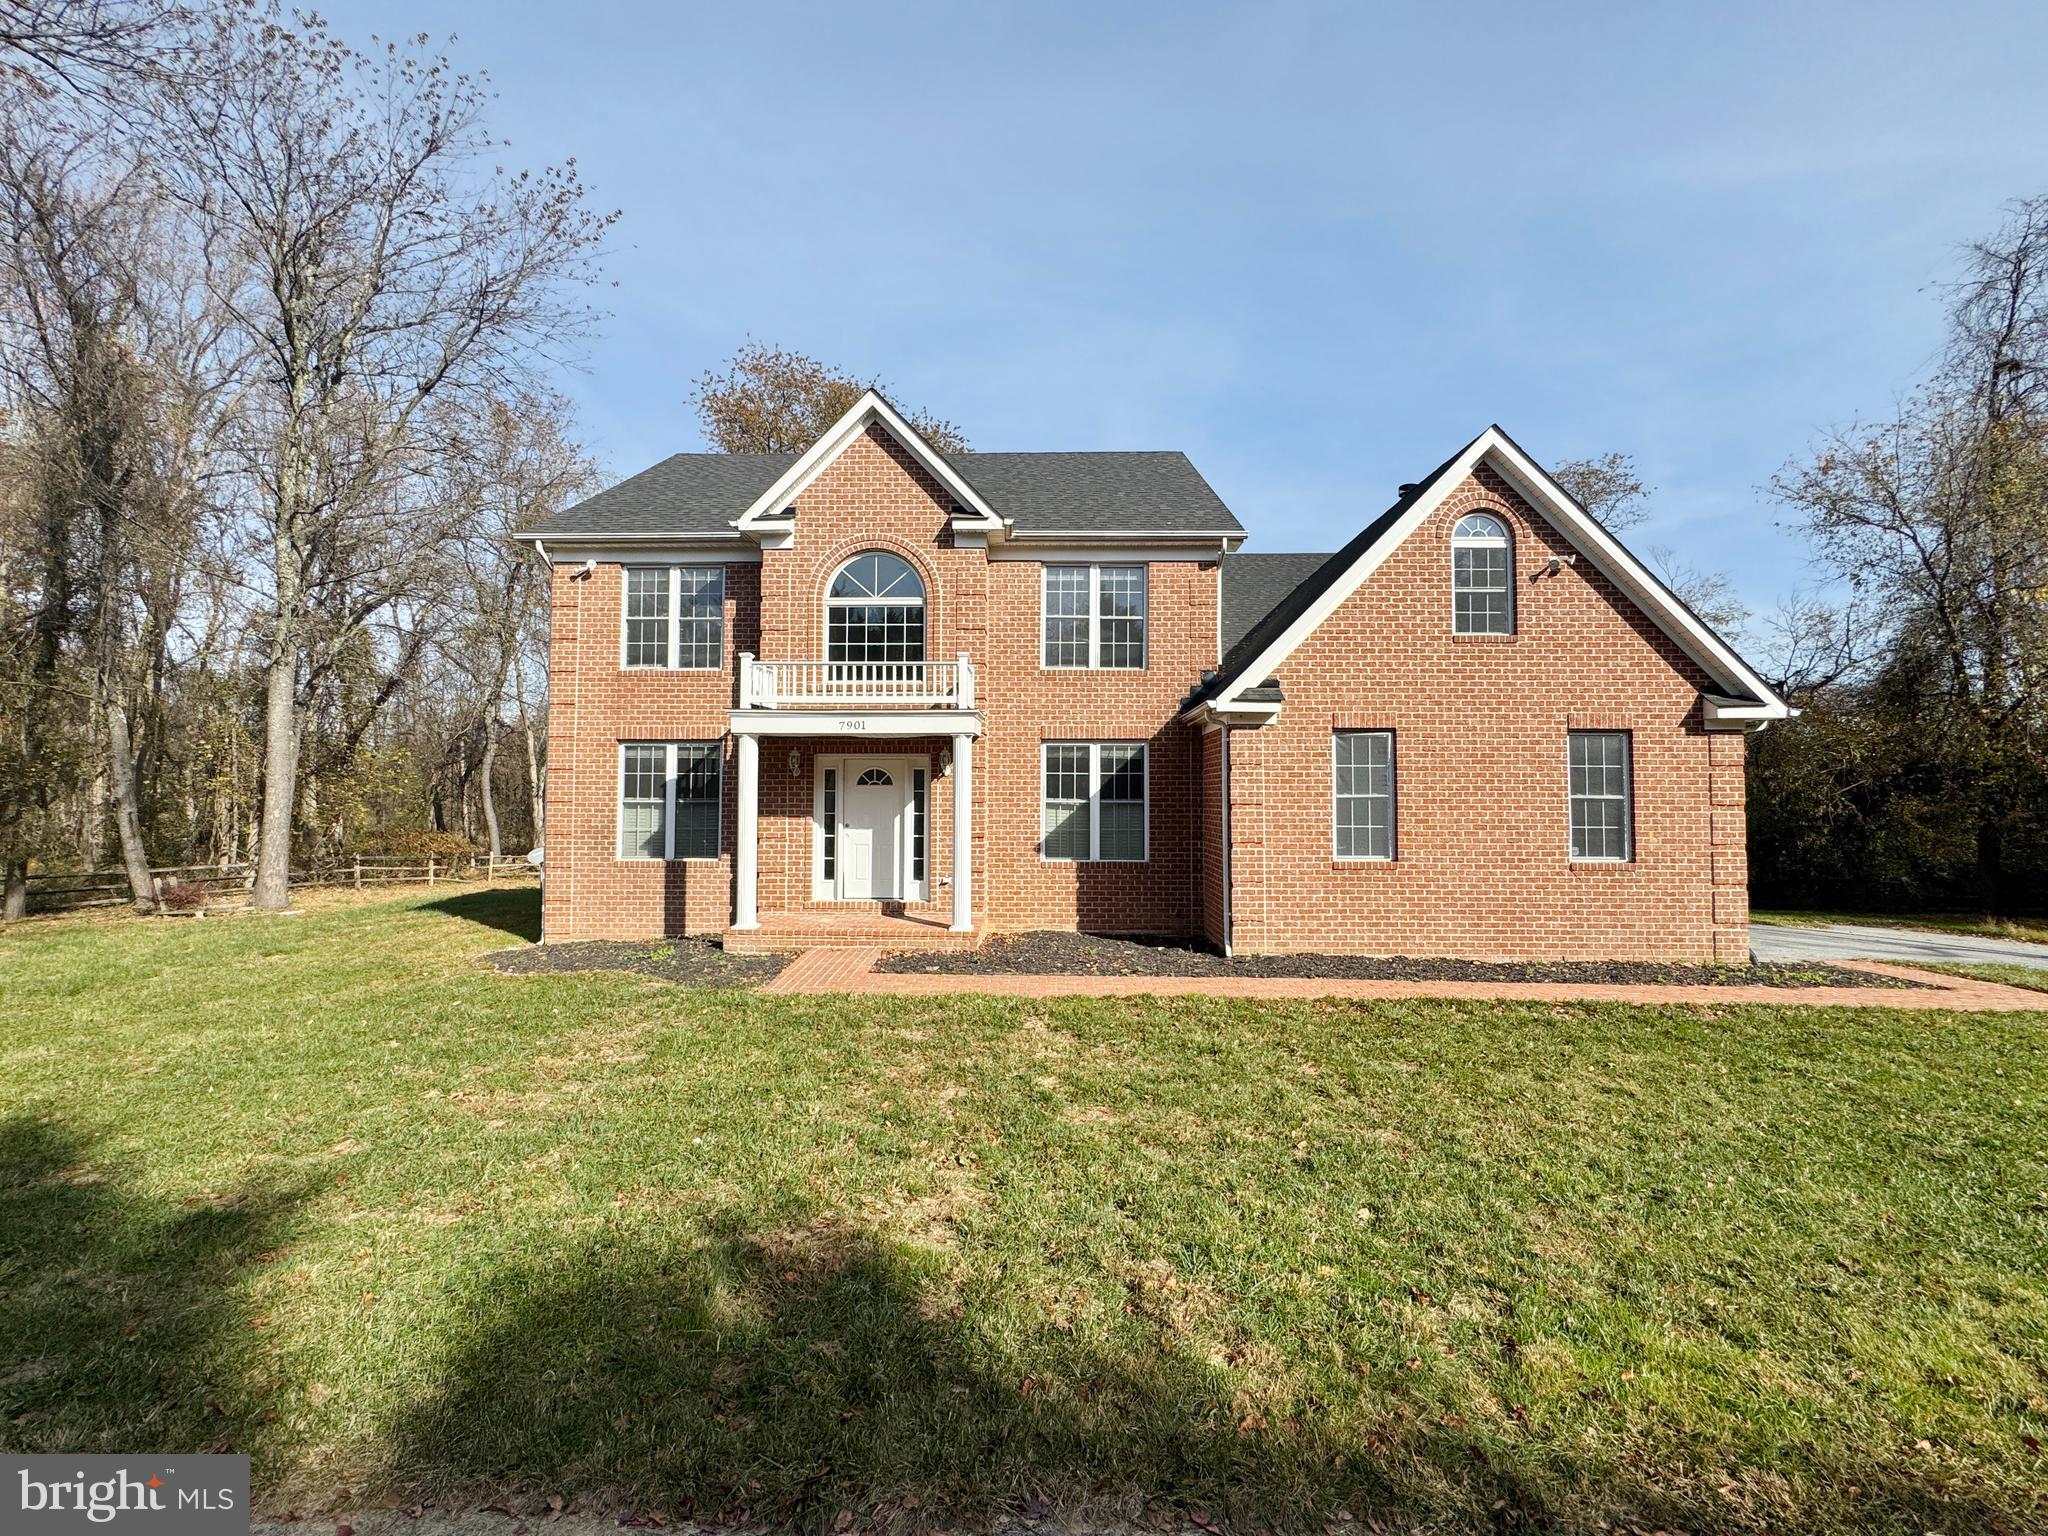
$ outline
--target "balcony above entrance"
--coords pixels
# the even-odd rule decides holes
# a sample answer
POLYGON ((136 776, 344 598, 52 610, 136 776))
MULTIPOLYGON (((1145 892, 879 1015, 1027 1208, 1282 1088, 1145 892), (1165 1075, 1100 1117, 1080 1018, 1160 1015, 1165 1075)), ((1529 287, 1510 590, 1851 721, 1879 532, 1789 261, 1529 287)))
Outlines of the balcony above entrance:
POLYGON ((949 661, 902 661, 762 660, 744 652, 739 655, 738 702, 740 710, 794 710, 885 709, 964 711, 975 709, 975 672, 967 653, 949 661))

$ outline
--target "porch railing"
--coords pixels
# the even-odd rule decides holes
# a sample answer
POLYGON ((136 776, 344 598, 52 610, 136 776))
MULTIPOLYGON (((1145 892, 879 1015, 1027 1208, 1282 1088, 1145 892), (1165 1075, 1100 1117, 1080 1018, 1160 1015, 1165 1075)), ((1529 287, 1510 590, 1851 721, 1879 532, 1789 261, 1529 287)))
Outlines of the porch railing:
POLYGON ((741 708, 882 707, 972 709, 975 701, 975 673, 966 652, 949 661, 883 662, 849 662, 814 659, 767 661, 742 652, 739 659, 739 703, 741 708))

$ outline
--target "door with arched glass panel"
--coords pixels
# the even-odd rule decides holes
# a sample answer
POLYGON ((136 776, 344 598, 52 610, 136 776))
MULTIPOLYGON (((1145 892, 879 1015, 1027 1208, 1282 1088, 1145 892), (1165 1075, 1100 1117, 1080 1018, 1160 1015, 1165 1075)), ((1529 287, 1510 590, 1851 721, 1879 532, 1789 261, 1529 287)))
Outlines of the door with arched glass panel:
POLYGON ((833 687, 865 696, 925 693, 925 591, 917 572, 902 558, 880 550, 854 556, 834 574, 826 596, 827 674, 833 687))

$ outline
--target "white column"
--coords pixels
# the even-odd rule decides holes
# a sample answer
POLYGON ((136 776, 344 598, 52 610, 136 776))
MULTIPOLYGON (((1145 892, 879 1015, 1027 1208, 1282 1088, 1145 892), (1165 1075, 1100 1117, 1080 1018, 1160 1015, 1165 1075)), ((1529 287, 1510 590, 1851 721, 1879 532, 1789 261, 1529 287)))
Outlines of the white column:
POLYGON ((758 737, 748 732, 738 736, 738 781, 735 863, 736 889, 734 927, 740 929, 753 929, 759 927, 756 907, 759 753, 758 737))
POLYGON ((972 765, 974 738, 966 733, 953 736, 953 901, 951 931, 968 932, 972 930, 972 765))

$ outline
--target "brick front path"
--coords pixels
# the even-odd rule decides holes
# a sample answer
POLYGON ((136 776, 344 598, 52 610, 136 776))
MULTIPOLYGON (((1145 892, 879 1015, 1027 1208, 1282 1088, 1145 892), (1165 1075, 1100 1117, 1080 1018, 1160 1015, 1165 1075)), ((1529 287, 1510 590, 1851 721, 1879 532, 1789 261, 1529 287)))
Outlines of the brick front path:
POLYGON ((872 969, 885 951, 871 947, 803 951, 780 975, 761 989, 764 993, 929 996, 960 994, 1017 997, 1201 996, 1250 1000, 1331 999, 1389 1000, 1427 998, 1553 1002, 1718 1005, 1749 1004, 2048 1012, 2048 994, 1873 962, 1842 962, 1845 968, 1913 978, 1928 983, 1926 989, 1676 985, 1642 985, 1266 978, 991 975, 888 973, 872 969))

